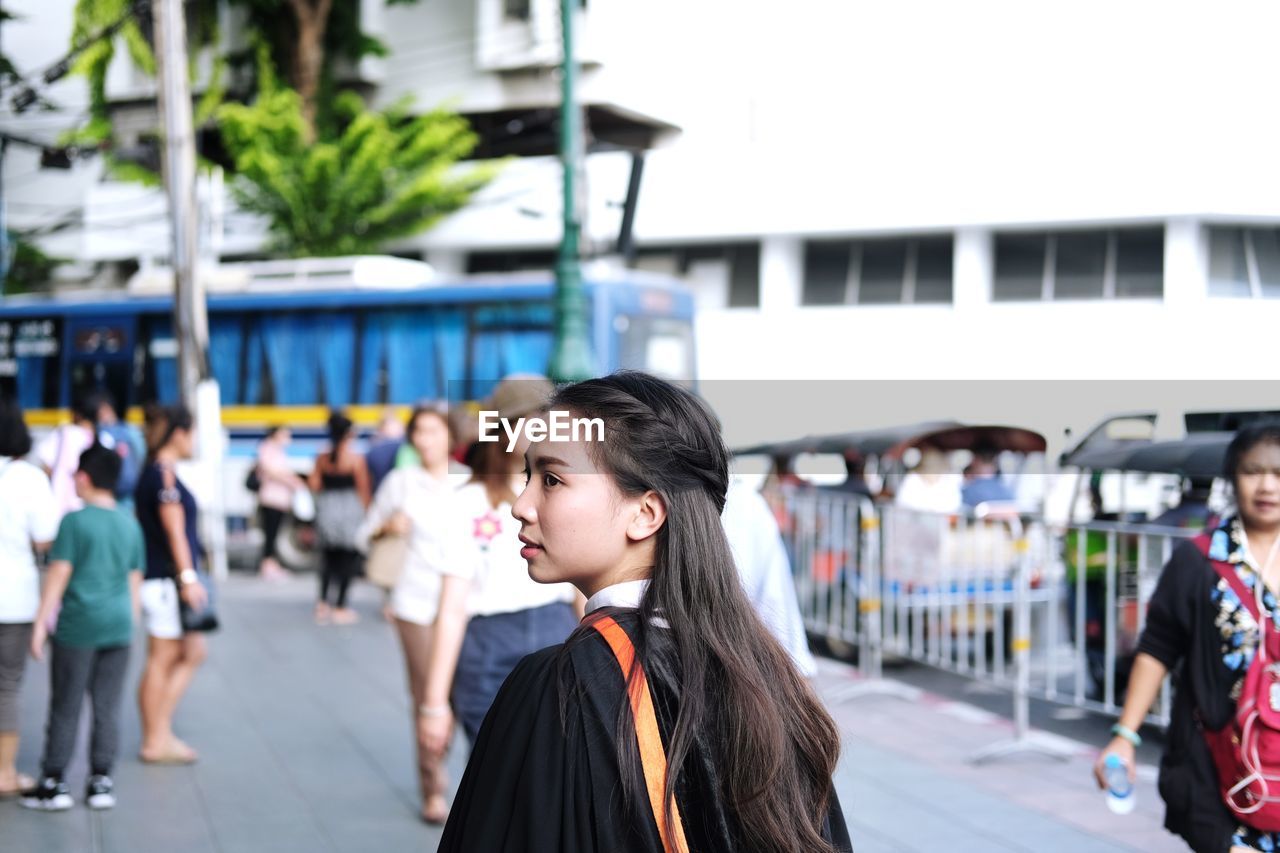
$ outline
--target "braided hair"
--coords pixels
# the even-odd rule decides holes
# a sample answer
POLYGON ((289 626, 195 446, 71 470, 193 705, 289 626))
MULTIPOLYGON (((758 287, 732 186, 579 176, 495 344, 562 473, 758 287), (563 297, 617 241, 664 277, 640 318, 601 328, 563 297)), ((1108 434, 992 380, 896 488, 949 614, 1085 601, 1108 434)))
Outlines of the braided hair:
MULTIPOLYGON (((622 372, 560 388, 552 398, 551 408, 604 421, 604 440, 587 444, 595 465, 611 477, 623 496, 634 497, 652 490, 662 498, 668 514, 656 537, 652 577, 639 608, 635 659, 647 674, 679 689, 679 709, 669 744, 665 797, 671 797, 680 768, 700 740, 709 746, 731 810, 739 820, 743 850, 811 853, 833 849, 821 836, 839 745, 838 729, 788 655, 759 618, 743 589, 720 518, 728 487, 728 453, 711 410, 692 393, 641 372, 622 372)), ((633 724, 628 703, 622 703, 617 724, 619 759, 628 807, 639 811, 648 802, 637 780, 641 778, 633 724)), ((569 642, 580 641, 591 629, 583 627, 569 642)))

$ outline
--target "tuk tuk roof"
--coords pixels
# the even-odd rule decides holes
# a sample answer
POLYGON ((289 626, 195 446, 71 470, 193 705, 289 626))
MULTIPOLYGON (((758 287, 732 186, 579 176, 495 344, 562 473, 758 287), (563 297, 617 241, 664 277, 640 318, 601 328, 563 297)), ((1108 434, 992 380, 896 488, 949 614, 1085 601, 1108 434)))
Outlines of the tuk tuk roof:
POLYGON ((1149 445, 1153 439, 1157 416, 1155 412, 1135 412, 1108 417, 1092 429, 1075 445, 1062 453, 1059 459, 1059 465, 1063 467, 1074 466, 1081 467, 1076 459, 1085 454, 1116 452, 1125 452, 1139 446, 1149 445), (1118 422, 1145 422, 1149 427, 1149 433, 1141 437, 1130 435, 1122 437, 1114 437, 1109 434, 1112 425, 1118 422))
POLYGON ((1226 449, 1235 433, 1229 432, 1206 432, 1192 434, 1179 440, 1144 443, 1122 447, 1101 448, 1094 450, 1086 449, 1073 455, 1067 464, 1081 468, 1173 474, 1192 479, 1211 479, 1222 475, 1226 449))
POLYGON ((997 451, 1011 451, 1024 453, 1043 452, 1046 446, 1044 437, 1033 431, 1018 427, 994 425, 966 425, 956 421, 930 421, 878 429, 800 438, 787 441, 761 444, 735 450, 735 455, 766 454, 772 456, 794 456, 803 453, 849 453, 886 458, 897 458, 908 448, 928 445, 945 451, 975 448, 985 446, 997 451))

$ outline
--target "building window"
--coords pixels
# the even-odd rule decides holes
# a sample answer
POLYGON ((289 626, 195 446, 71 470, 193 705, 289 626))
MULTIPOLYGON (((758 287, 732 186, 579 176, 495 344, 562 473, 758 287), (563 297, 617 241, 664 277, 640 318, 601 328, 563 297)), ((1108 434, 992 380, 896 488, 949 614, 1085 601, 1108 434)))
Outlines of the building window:
POLYGON ((505 273, 554 270, 558 254, 553 250, 528 250, 526 251, 511 251, 473 252, 468 255, 466 268, 467 274, 498 273, 505 273))
POLYGON ((1210 227, 1209 232, 1210 237, 1209 292, 1211 296, 1255 298, 1280 298, 1280 228, 1210 227))
POLYGON ((803 301, 804 305, 947 303, 952 302, 952 241, 950 237, 936 238, 872 240, 811 241, 805 245, 803 301))
POLYGON ((528 21, 530 17, 531 7, 531 0, 503 0, 503 16, 509 19, 528 21))
POLYGON ((760 300, 759 262, 760 256, 760 246, 756 243, 729 246, 727 250, 730 277, 728 299, 728 307, 758 307, 760 300))
POLYGON ((992 301, 1064 300, 1126 298, 1160 298, 1163 292, 1163 229, 1126 229, 1117 230, 1017 233, 995 235, 995 271, 992 301))
POLYGON ((1117 298, 1162 298, 1163 290, 1164 236, 1162 229, 1120 230, 1116 235, 1115 294, 1117 298))
POLYGON ((720 307, 759 307, 760 294, 760 244, 756 242, 721 244, 699 244, 683 246, 646 246, 638 249, 633 265, 637 269, 684 277, 703 283, 716 294, 710 303, 720 307))

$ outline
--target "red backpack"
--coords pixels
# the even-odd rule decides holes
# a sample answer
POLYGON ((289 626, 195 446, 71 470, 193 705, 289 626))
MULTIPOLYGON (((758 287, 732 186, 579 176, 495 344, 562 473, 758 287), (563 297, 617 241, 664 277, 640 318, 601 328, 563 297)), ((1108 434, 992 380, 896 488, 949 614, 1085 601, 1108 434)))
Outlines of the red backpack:
POLYGON ((1234 718, 1218 731, 1203 730, 1217 770, 1224 802, 1249 827, 1266 832, 1280 831, 1280 634, 1270 614, 1262 615, 1254 592, 1245 585, 1232 565, 1209 557, 1210 537, 1202 534, 1194 540, 1217 574, 1228 584, 1259 627, 1258 645, 1244 677, 1234 718))

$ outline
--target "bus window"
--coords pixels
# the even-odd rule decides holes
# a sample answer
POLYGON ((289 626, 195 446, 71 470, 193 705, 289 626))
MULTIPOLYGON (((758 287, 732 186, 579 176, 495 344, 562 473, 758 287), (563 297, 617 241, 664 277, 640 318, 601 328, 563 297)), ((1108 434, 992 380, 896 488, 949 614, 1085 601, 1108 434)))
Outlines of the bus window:
POLYGON ((518 303, 500 306, 481 306, 474 311, 470 366, 467 372, 471 378, 470 387, 460 391, 460 395, 473 399, 479 399, 489 394, 501 377, 518 373, 546 373, 552 352, 554 311, 550 303, 518 303))
POLYGON ((693 332, 690 320, 665 317, 653 317, 641 315, 620 315, 615 318, 615 329, 619 334, 619 367, 643 370, 668 379, 677 380, 689 380, 693 378, 694 366, 693 332))
POLYGON ((165 404, 175 403, 179 399, 178 376, 178 343, 172 331, 172 321, 168 315, 155 315, 146 318, 141 341, 145 348, 142 386, 140 396, 140 402, 157 402, 165 404))
POLYGON ((317 402, 332 406, 349 405, 353 395, 353 379, 352 354, 355 349, 355 316, 350 312, 324 311, 265 313, 258 321, 262 352, 274 391, 274 399, 267 401, 279 405, 313 405, 317 402))
POLYGON ((245 356, 250 338, 247 332, 248 321, 241 315, 221 314, 211 314, 209 318, 209 367, 219 386, 221 405, 232 405, 244 402, 243 398, 245 379, 245 356))
POLYGON ((55 408, 60 406, 62 322, 54 318, 18 319, 0 321, 0 393, 14 396, 24 409, 55 408))
POLYGON ((449 391, 446 381, 464 376, 466 365, 467 318, 464 310, 451 308, 410 308, 404 309, 369 310, 363 317, 357 354, 358 372, 355 383, 356 402, 360 404, 411 403, 418 400, 444 398, 449 391))
POLYGON ((68 361, 70 403, 74 404, 97 392, 107 391, 117 407, 127 408, 132 398, 135 348, 135 320, 131 317, 113 317, 100 319, 73 318, 67 321, 68 361))

